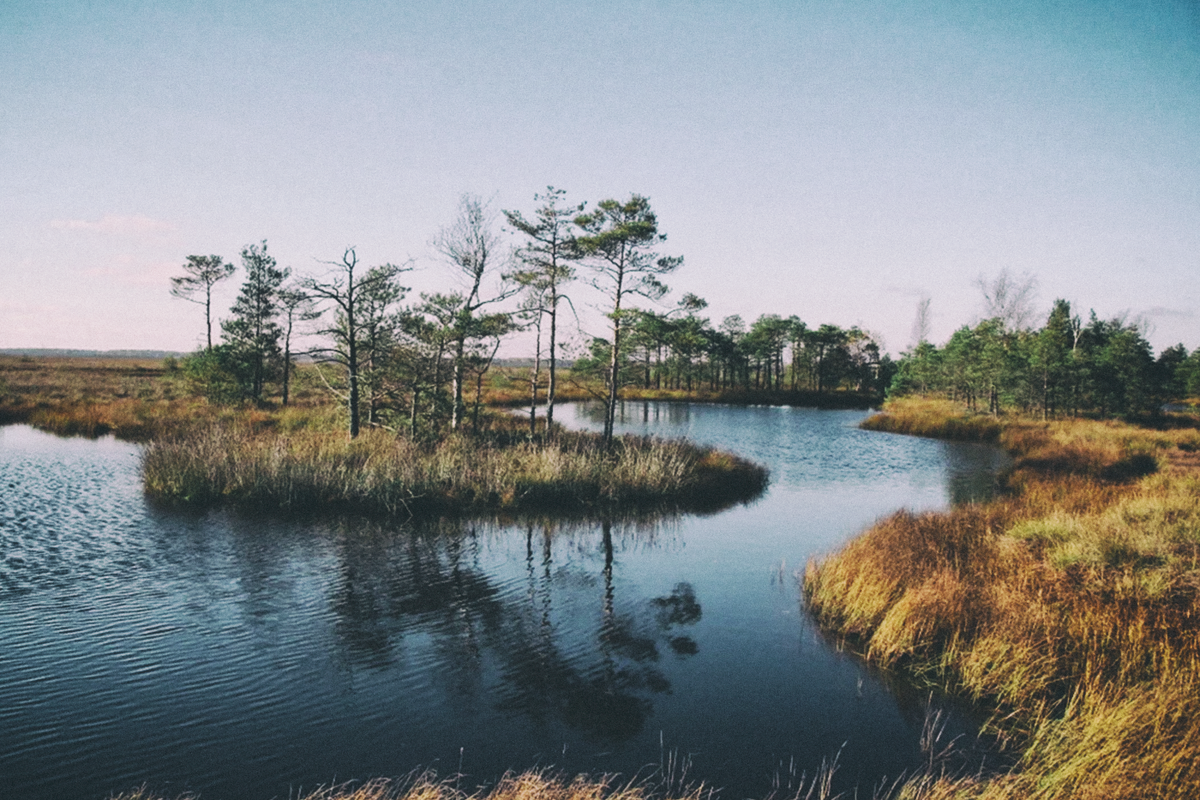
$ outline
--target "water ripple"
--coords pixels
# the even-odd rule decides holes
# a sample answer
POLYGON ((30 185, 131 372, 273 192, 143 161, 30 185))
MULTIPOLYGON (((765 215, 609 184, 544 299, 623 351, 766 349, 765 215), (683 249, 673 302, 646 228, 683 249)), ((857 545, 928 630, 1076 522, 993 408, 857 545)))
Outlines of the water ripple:
POLYGON ((838 541, 898 502, 945 503, 950 459, 937 443, 861 434, 850 427, 854 415, 767 409, 726 412, 667 408, 658 423, 770 463, 777 482, 759 503, 714 517, 642 525, 449 523, 416 526, 350 519, 307 524, 221 513, 179 514, 148 508, 140 492, 138 447, 110 440, 64 440, 16 426, 0 432, 0 794, 37 798, 101 796, 140 784, 202 791, 205 797, 286 796, 298 781, 310 787, 340 778, 403 774, 420 765, 470 771, 480 780, 548 759, 568 771, 636 771, 668 745, 713 756, 695 763, 703 778, 745 796, 764 795, 779 752, 814 765, 848 741, 843 769, 854 778, 894 774, 919 759, 920 701, 897 700, 857 664, 814 640, 798 621, 799 597, 763 577, 838 541))

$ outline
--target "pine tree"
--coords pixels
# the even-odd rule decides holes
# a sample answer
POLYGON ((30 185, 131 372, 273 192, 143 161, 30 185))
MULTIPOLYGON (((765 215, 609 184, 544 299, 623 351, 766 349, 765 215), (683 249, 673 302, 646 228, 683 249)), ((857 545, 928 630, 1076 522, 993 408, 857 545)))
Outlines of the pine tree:
POLYGON ((280 341, 284 333, 277 321, 280 307, 279 294, 283 283, 290 273, 290 269, 277 267, 275 259, 267 253, 267 244, 265 240, 259 245, 248 245, 241 251, 242 265, 247 277, 231 310, 232 318, 222 323, 223 339, 229 348, 233 370, 242 388, 243 396, 261 403, 265 383, 282 361, 280 341))

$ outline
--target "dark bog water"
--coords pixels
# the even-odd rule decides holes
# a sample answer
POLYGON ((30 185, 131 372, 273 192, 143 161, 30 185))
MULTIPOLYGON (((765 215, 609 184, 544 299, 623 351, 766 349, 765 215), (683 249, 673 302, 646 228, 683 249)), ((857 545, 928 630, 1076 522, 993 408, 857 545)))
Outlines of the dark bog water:
MULTIPOLYGON (((450 523, 410 525, 351 520, 298 523, 226 513, 189 514, 154 510, 140 494, 138 447, 118 442, 59 439, 24 427, 0 428, 0 798, 98 798, 143 784, 168 794, 195 790, 210 799, 286 797, 333 781, 405 774, 420 766, 464 775, 464 787, 492 782, 505 771, 541 766, 572 772, 669 773, 724 788, 723 798, 761 797, 838 755, 838 785, 870 787, 916 766, 929 696, 882 677, 827 643, 805 618, 795 573, 809 556, 830 551, 879 516, 900 508, 934 508, 988 491, 999 457, 989 449, 856 430, 863 413, 797 409, 627 404, 622 427, 719 444, 772 467, 772 485, 761 501, 714 515, 639 523, 551 524, 450 523)), ((947 735, 974 730, 971 713, 934 699, 952 715, 947 735)), ((557 412, 577 426, 593 426, 586 409, 566 407, 557 412)))

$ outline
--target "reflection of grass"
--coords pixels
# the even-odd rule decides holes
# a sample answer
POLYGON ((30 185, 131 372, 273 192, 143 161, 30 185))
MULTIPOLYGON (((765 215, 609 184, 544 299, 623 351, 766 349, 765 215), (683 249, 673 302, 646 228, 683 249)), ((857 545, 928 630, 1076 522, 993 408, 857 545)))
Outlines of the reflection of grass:
MULTIPOLYGON (((917 516, 903 512, 879 523, 831 558, 808 566, 804 584, 811 608, 825 626, 858 643, 869 657, 996 704, 1005 714, 996 727, 1022 745, 1020 770, 995 778, 913 782, 903 793, 910 798, 1200 797, 1200 568, 1200 473, 1195 455, 1195 428, 1156 431, 1096 421, 990 420, 967 429, 971 438, 995 425, 994 439, 1012 452, 1014 461, 1006 495, 990 503, 917 516)), ((937 407, 921 402, 890 406, 886 416, 873 418, 872 427, 937 435, 937 407)), ((945 433, 962 439, 964 414, 941 405, 948 412, 945 433)))
POLYGON ((765 487, 766 470, 736 457, 683 442, 620 436, 608 450, 595 435, 564 433, 547 442, 529 441, 500 432, 476 436, 451 436, 435 445, 423 445, 379 431, 369 431, 352 442, 340 433, 296 429, 286 436, 232 424, 201 427, 182 435, 155 440, 145 452, 143 472, 148 493, 171 502, 202 504, 223 501, 287 510, 334 507, 393 513, 452 512, 500 510, 605 509, 670 506, 702 510, 754 497, 765 487))

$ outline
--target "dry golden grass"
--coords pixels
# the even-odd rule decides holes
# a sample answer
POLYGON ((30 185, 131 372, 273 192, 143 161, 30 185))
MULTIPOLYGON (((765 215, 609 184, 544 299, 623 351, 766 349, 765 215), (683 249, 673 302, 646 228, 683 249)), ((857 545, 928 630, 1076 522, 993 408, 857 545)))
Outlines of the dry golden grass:
MULTIPOLYGON (((484 377, 481 400, 486 406, 515 407, 528 406, 530 399, 530 379, 531 369, 527 367, 493 367, 484 377)), ((603 387, 594 381, 582 381, 572 376, 570 370, 559 366, 556 385, 556 403, 594 400, 604 396, 603 387)), ((539 406, 545 403, 548 378, 548 369, 544 363, 539 380, 538 399, 539 406)))
POLYGON ((186 388, 176 381, 169 380, 162 362, 143 360, 76 358, 38 358, 0 357, 0 422, 28 422, 38 427, 65 435, 93 436, 118 431, 127 438, 144 440, 162 419, 179 415, 188 401, 186 388))
POLYGON ((1008 773, 985 778, 926 775, 912 780, 899 791, 896 800, 1108 800, 1115 798, 1145 798, 1149 800, 1178 800, 1195 797, 1195 788, 1200 781, 1200 761, 1195 757, 1200 744, 1200 728, 1195 721, 1200 710, 1196 685, 1170 681, 1156 686, 1146 686, 1113 694, 1093 693, 1075 698, 1061 715, 1042 715, 1027 738, 1027 745, 1018 767, 1008 773))
POLYGON ((378 430, 367 431, 351 442, 340 432, 294 428, 281 434, 279 424, 266 431, 235 422, 198 427, 178 436, 157 438, 145 451, 142 472, 147 493, 172 503, 201 504, 228 502, 281 510, 340 509, 405 515, 491 511, 628 511, 666 509, 707 510, 758 495, 766 485, 767 471, 738 457, 683 442, 619 436, 608 449, 596 435, 563 432, 549 440, 527 440, 523 435, 503 429, 475 436, 452 435, 434 444, 422 444, 378 430))
POLYGON ((971 413, 961 406, 948 400, 911 397, 898 402, 893 400, 888 403, 888 413, 871 416, 861 424, 863 428, 868 429, 964 441, 987 442, 997 442, 1002 427, 997 419, 988 415, 971 413))
POLYGON ((161 380, 168 373, 162 361, 142 359, 113 359, 74 357, 30 357, 0 356, 0 378, 3 382, 3 394, 7 401, 32 403, 47 401, 74 403, 89 401, 109 402, 113 400, 134 398, 155 400, 177 398, 176 387, 161 380))
MULTIPOLYGON (((485 790, 468 791, 458 787, 457 781, 441 780, 431 773, 421 773, 402 780, 375 779, 359 784, 347 784, 324 787, 301 796, 299 800, 650 800, 698 800, 712 795, 704 786, 661 794, 648 782, 619 782, 612 776, 579 776, 569 778, 544 771, 533 770, 504 776, 495 786, 485 790)), ((113 800, 160 800, 160 796, 144 788, 114 796, 113 800)), ((194 795, 184 795, 177 800, 192 799, 194 795)))
MULTIPOLYGON (((716 800, 721 792, 703 784, 685 783, 677 786, 679 780, 666 773, 656 773, 645 779, 625 780, 610 774, 569 776, 547 770, 534 769, 505 775, 492 787, 469 790, 460 787, 460 779, 439 779, 434 772, 415 772, 406 778, 395 780, 382 778, 323 787, 303 795, 296 795, 297 800, 716 800)), ((825 763, 810 777, 804 775, 787 796, 791 800, 837 800, 845 796, 832 791, 832 777, 837 768, 834 764, 825 763)), ((143 787, 114 796, 110 800, 163 800, 163 796, 143 787)), ((197 794, 178 795, 175 800, 201 800, 197 794)), ((664 764, 661 768, 668 773, 671 766, 664 764)))
MULTIPOLYGON (((999 426, 994 437, 1015 456, 1007 494, 989 503, 916 516, 903 512, 881 522, 833 556, 807 566, 804 588, 811 608, 825 626, 856 643, 870 659, 906 670, 995 705, 1003 715, 996 728, 1025 749, 1018 772, 989 780, 916 780, 904 790, 907 797, 1055 798, 1200 796, 1200 635, 1200 570, 1200 475, 1191 464, 1198 432, 1192 427, 1149 430, 1113 422, 1005 419, 988 422, 999 426)), ((946 411, 950 436, 988 429, 958 409, 929 402, 909 402, 889 407, 890 418, 872 426, 937 434, 936 415, 946 411)))
POLYGON ((326 397, 316 391, 300 370, 291 407, 273 410, 217 406, 196 395, 194 389, 178 370, 169 368, 166 362, 140 359, 58 358, 31 358, 0 356, 0 423, 24 422, 60 435, 96 436, 110 434, 132 441, 147 441, 165 431, 237 415, 260 424, 283 423, 300 415, 318 418, 329 415, 320 410, 329 404, 326 397))

